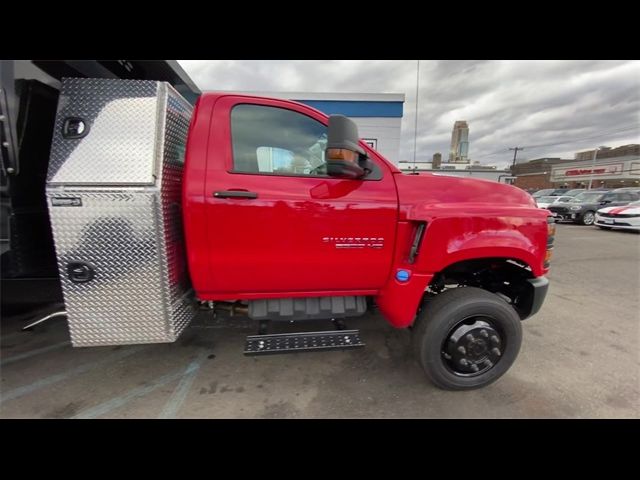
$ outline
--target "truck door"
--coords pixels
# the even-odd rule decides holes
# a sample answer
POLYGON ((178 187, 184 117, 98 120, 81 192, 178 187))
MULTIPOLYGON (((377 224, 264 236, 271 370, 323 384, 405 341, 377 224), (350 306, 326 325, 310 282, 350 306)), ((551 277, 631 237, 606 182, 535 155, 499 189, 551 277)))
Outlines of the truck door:
POLYGON ((378 289, 386 282, 391 264, 398 211, 396 187, 388 166, 378 158, 371 158, 376 164, 376 170, 364 180, 333 179, 325 174, 324 156, 327 134, 326 119, 310 108, 284 101, 225 95, 217 101, 214 108, 208 149, 205 194, 210 279, 207 290, 216 298, 229 294, 234 298, 249 298, 266 294, 357 294, 361 291, 378 289))

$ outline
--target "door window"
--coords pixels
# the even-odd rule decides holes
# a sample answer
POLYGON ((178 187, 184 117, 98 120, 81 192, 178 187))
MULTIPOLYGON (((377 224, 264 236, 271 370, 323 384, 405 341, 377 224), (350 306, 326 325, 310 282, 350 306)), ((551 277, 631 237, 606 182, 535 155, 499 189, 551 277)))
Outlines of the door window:
POLYGON ((621 201, 630 202, 637 199, 637 197, 635 194, 631 193, 621 193, 620 195, 619 193, 620 199, 621 201))
POLYGON ((259 105, 241 104, 234 107, 231 113, 231 130, 233 150, 233 171, 238 172, 258 174, 309 176, 326 176, 325 152, 327 140, 327 126, 303 114, 282 108, 259 105))

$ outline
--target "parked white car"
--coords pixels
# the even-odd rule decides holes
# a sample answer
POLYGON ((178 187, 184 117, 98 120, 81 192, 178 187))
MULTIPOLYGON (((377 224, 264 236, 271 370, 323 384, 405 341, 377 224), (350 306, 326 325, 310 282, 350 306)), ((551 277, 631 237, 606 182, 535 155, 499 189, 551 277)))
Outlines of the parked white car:
POLYGON ((546 208, 550 205, 557 203, 568 202, 574 197, 570 196, 543 196, 536 199, 536 203, 539 208, 546 208))
POLYGON ((640 201, 636 201, 624 206, 618 206, 608 207, 600 209, 596 212, 594 224, 602 229, 623 229, 636 230, 640 231, 640 201))

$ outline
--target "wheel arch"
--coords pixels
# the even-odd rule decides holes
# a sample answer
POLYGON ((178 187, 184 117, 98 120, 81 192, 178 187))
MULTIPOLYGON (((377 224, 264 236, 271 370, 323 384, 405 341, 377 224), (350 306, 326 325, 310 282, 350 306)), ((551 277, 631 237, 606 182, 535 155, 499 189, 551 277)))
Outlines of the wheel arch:
MULTIPOLYGON (((522 321, 537 312, 540 306, 536 304, 535 288, 539 288, 540 280, 528 263, 519 258, 489 256, 491 257, 472 258, 449 263, 432 277, 427 289, 427 295, 437 295, 445 290, 469 286, 477 287, 500 296, 515 309, 522 321)), ((546 278, 543 283, 546 287, 546 278)))

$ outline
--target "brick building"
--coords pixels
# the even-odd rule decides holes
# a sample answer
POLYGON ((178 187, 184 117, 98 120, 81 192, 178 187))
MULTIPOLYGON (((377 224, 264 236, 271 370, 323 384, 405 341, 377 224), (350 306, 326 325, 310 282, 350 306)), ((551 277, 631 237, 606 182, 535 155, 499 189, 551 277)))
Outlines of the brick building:
MULTIPOLYGON (((603 147, 597 152, 596 159, 601 159, 621 157, 632 156, 640 156, 640 144, 630 144, 614 148, 603 147)), ((575 161, 582 161, 593 160, 593 156, 594 150, 584 151, 575 153, 575 161)))
POLYGON ((522 163, 517 164, 511 167, 511 173, 516 178, 513 184, 516 186, 526 190, 535 189, 554 188, 551 179, 551 174, 552 166, 558 164, 571 162, 574 161, 570 159, 552 158, 541 158, 522 163))

